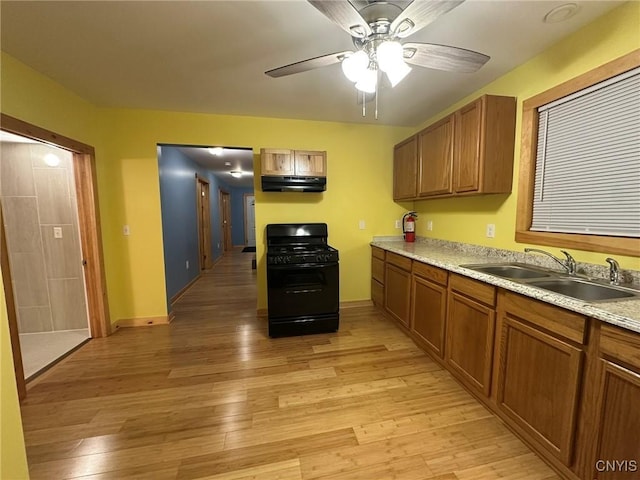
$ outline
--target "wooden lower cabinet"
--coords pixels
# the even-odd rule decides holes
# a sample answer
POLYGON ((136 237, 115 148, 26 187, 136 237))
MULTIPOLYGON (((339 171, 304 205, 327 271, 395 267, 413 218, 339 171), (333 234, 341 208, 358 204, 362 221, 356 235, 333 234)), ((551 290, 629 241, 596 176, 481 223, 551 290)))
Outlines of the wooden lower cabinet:
POLYGON ((448 275, 446 271, 417 262, 413 262, 412 274, 411 331, 421 345, 440 358, 443 358, 447 299, 447 285, 448 275))
POLYGON ((384 291, 385 277, 385 251, 377 247, 372 247, 372 261, 371 268, 372 272, 371 287, 371 299, 375 306, 384 307, 384 299, 385 295, 384 291))
MULTIPOLYGON (((406 328, 415 342, 444 366, 564 478, 572 480, 640 480, 640 334, 599 321, 568 310, 425 264, 387 251, 385 260, 376 267, 376 277, 384 280, 383 291, 386 311, 406 328)), ((385 251, 374 253, 378 260, 385 251)))
POLYGON ((495 287, 457 275, 451 275, 448 296, 446 336, 445 357, 447 363, 453 371, 466 385, 488 397, 491 389, 491 383, 495 322, 495 287))
POLYGON ((603 324, 600 330, 597 366, 585 392, 585 401, 594 403, 591 414, 593 429, 585 437, 592 441, 585 467, 584 478, 603 480, 634 480, 640 478, 640 334, 603 324))
POLYGON ((500 330, 498 334, 499 352, 496 364, 496 406, 506 419, 534 445, 543 450, 560 465, 573 469, 576 463, 576 437, 581 394, 583 386, 583 367, 585 356, 587 320, 584 316, 517 294, 502 291, 499 296, 498 305, 500 330))
POLYGON ((407 328, 409 328, 411 288, 411 272, 395 265, 388 263, 388 258, 385 267, 385 308, 394 318, 407 328))

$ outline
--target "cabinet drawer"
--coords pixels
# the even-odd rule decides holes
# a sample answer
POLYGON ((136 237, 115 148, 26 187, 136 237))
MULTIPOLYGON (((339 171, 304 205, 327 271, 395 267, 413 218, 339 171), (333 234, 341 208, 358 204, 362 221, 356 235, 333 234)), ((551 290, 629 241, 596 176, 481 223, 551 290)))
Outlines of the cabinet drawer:
POLYGON ((382 284, 386 283, 385 282, 385 263, 384 261, 374 257, 372 257, 372 278, 382 284))
POLYGON ((412 261, 410 258, 399 255, 391 252, 386 252, 386 262, 407 271, 411 271, 411 265, 412 261))
POLYGON ((640 334, 607 324, 602 324, 600 332, 600 349, 601 353, 608 355, 639 369, 640 369, 640 334))
POLYGON ((385 250, 382 249, 378 247, 372 246, 372 257, 374 257, 380 259, 384 261, 385 259, 385 250))
POLYGON ((371 285, 371 298, 374 304, 378 306, 384 306, 384 286, 379 282, 373 279, 372 278, 371 285))
POLYGON ((412 267, 412 272, 416 275, 424 278, 430 280, 435 283, 446 286, 448 279, 448 275, 447 271, 416 261, 414 261, 412 267))
POLYGON ((480 302, 493 307, 496 303, 496 287, 459 275, 453 274, 450 277, 450 289, 464 294, 480 302))
POLYGON ((502 291, 500 295, 499 308, 501 311, 505 311, 513 315, 552 333, 581 344, 586 344, 586 317, 553 305, 510 292, 502 291))

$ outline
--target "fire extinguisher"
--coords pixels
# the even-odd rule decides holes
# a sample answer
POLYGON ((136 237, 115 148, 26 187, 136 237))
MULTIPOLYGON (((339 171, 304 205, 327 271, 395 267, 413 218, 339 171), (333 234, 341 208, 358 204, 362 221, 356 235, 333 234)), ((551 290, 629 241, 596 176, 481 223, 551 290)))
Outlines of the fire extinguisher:
POLYGON ((406 242, 415 242, 415 221, 417 218, 417 213, 413 211, 406 213, 403 217, 403 228, 404 238, 406 242))

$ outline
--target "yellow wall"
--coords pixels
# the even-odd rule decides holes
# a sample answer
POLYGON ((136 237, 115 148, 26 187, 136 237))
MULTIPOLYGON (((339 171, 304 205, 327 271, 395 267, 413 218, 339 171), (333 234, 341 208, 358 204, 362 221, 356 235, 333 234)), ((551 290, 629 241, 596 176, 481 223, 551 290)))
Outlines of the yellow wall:
MULTIPOLYGON (((275 222, 325 221, 329 224, 330 240, 341 252, 341 300, 369 299, 369 241, 373 235, 394 235, 393 221, 412 205, 391 202, 392 177, 391 146, 411 133, 411 129, 347 124, 215 115, 100 109, 6 54, 1 55, 0 109, 4 113, 96 147, 98 186, 105 253, 108 294, 112 319, 166 315, 156 143, 246 145, 258 152, 260 147, 281 147, 328 150, 328 191, 321 195, 264 193, 256 188, 257 256, 262 260, 264 225, 275 222), (122 224, 130 224, 131 236, 122 237, 122 224), (361 219, 366 221, 366 230, 357 229, 361 219)), ((425 125, 451 112, 483 93, 518 96, 519 102, 579 74, 639 47, 640 3, 629 2, 428 121, 425 125)), ((517 250, 523 247, 513 241, 516 199, 514 195, 416 202, 419 212, 418 231, 421 235, 517 250), (496 223, 496 238, 492 240, 484 237, 485 223, 496 223), (434 220, 434 232, 426 232, 426 219, 434 220)), ((6 328, 5 301, 1 296, 2 397, 2 478, 26 477, 23 442, 6 328), (13 440, 9 451, 5 438, 13 440)), ((261 260, 259 270, 259 308, 266 306, 264 264, 261 260)), ((584 252, 577 255, 578 260, 603 264, 603 255, 584 252)), ((638 259, 621 258, 622 266, 638 269, 638 259)), ((519 149, 517 145, 516 150, 516 180, 519 149)))
POLYGON ((29 479, 22 426, 13 363, 4 290, 1 273, 0 274, 0 358, 1 390, 2 394, 0 398, 0 479, 13 480, 29 479))
POLYGON ((255 168, 259 171, 259 150, 263 147, 326 150, 328 159, 327 191, 321 194, 281 193, 263 193, 256 182, 256 213, 259 308, 266 308, 266 281, 263 258, 265 225, 269 223, 290 222, 326 222, 329 226, 330 243, 339 249, 341 257, 341 301, 369 299, 370 252, 368 245, 373 234, 397 234, 393 222, 403 214, 403 207, 390 202, 392 194, 392 145, 409 133, 411 129, 341 123, 135 110, 109 110, 103 114, 109 129, 108 160, 112 173, 106 196, 122 203, 108 220, 115 225, 112 229, 116 234, 107 239, 113 250, 119 252, 129 270, 127 275, 123 275, 116 306, 111 300, 116 318, 131 316, 155 316, 165 314, 161 220, 156 143, 241 146, 254 148, 255 168), (131 236, 125 237, 118 232, 123 224, 131 225, 131 236), (366 229, 359 231, 358 220, 365 220, 366 229))
MULTIPOLYGON (((558 43, 551 48, 425 122, 419 130, 463 106, 483 94, 514 96, 518 98, 518 111, 516 131, 515 163, 512 194, 432 200, 415 202, 415 208, 419 214, 417 225, 418 235, 520 251, 525 247, 514 240, 520 147, 521 115, 522 101, 640 47, 640 2, 632 1, 621 6, 558 43), (487 223, 496 224, 496 236, 492 239, 484 236, 487 223), (427 220, 433 220, 433 231, 426 231, 427 220)), ((578 251, 575 256, 578 261, 605 265, 606 254, 578 251)), ((623 267, 636 270, 640 269, 640 258, 615 255, 623 267)), ((558 249, 547 248, 558 253, 558 249)))

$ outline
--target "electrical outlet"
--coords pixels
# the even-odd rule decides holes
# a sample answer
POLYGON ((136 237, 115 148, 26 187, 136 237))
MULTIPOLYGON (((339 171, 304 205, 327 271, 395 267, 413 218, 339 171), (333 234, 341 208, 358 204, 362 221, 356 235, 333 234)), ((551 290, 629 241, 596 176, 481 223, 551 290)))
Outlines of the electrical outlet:
POLYGON ((130 234, 130 229, 129 225, 124 225, 123 228, 123 235, 125 236, 129 236, 130 234))
POLYGON ((495 236, 495 224, 487 224, 486 227, 486 237, 490 238, 494 238, 495 236))
POLYGON ((187 259, 186 261, 186 269, 189 269, 190 267, 189 261, 187 259))
POLYGON ((364 230, 366 227, 365 220, 360 220, 359 223, 359 228, 360 230, 364 230))
POLYGON ((429 231, 433 231, 433 221, 431 220, 427 220, 427 230, 429 231))
POLYGON ((397 229, 401 229, 402 227, 402 221, 400 220, 395 220, 395 228, 397 229))
POLYGON ((59 239, 63 238, 62 227, 53 227, 53 232, 54 238, 59 239))

